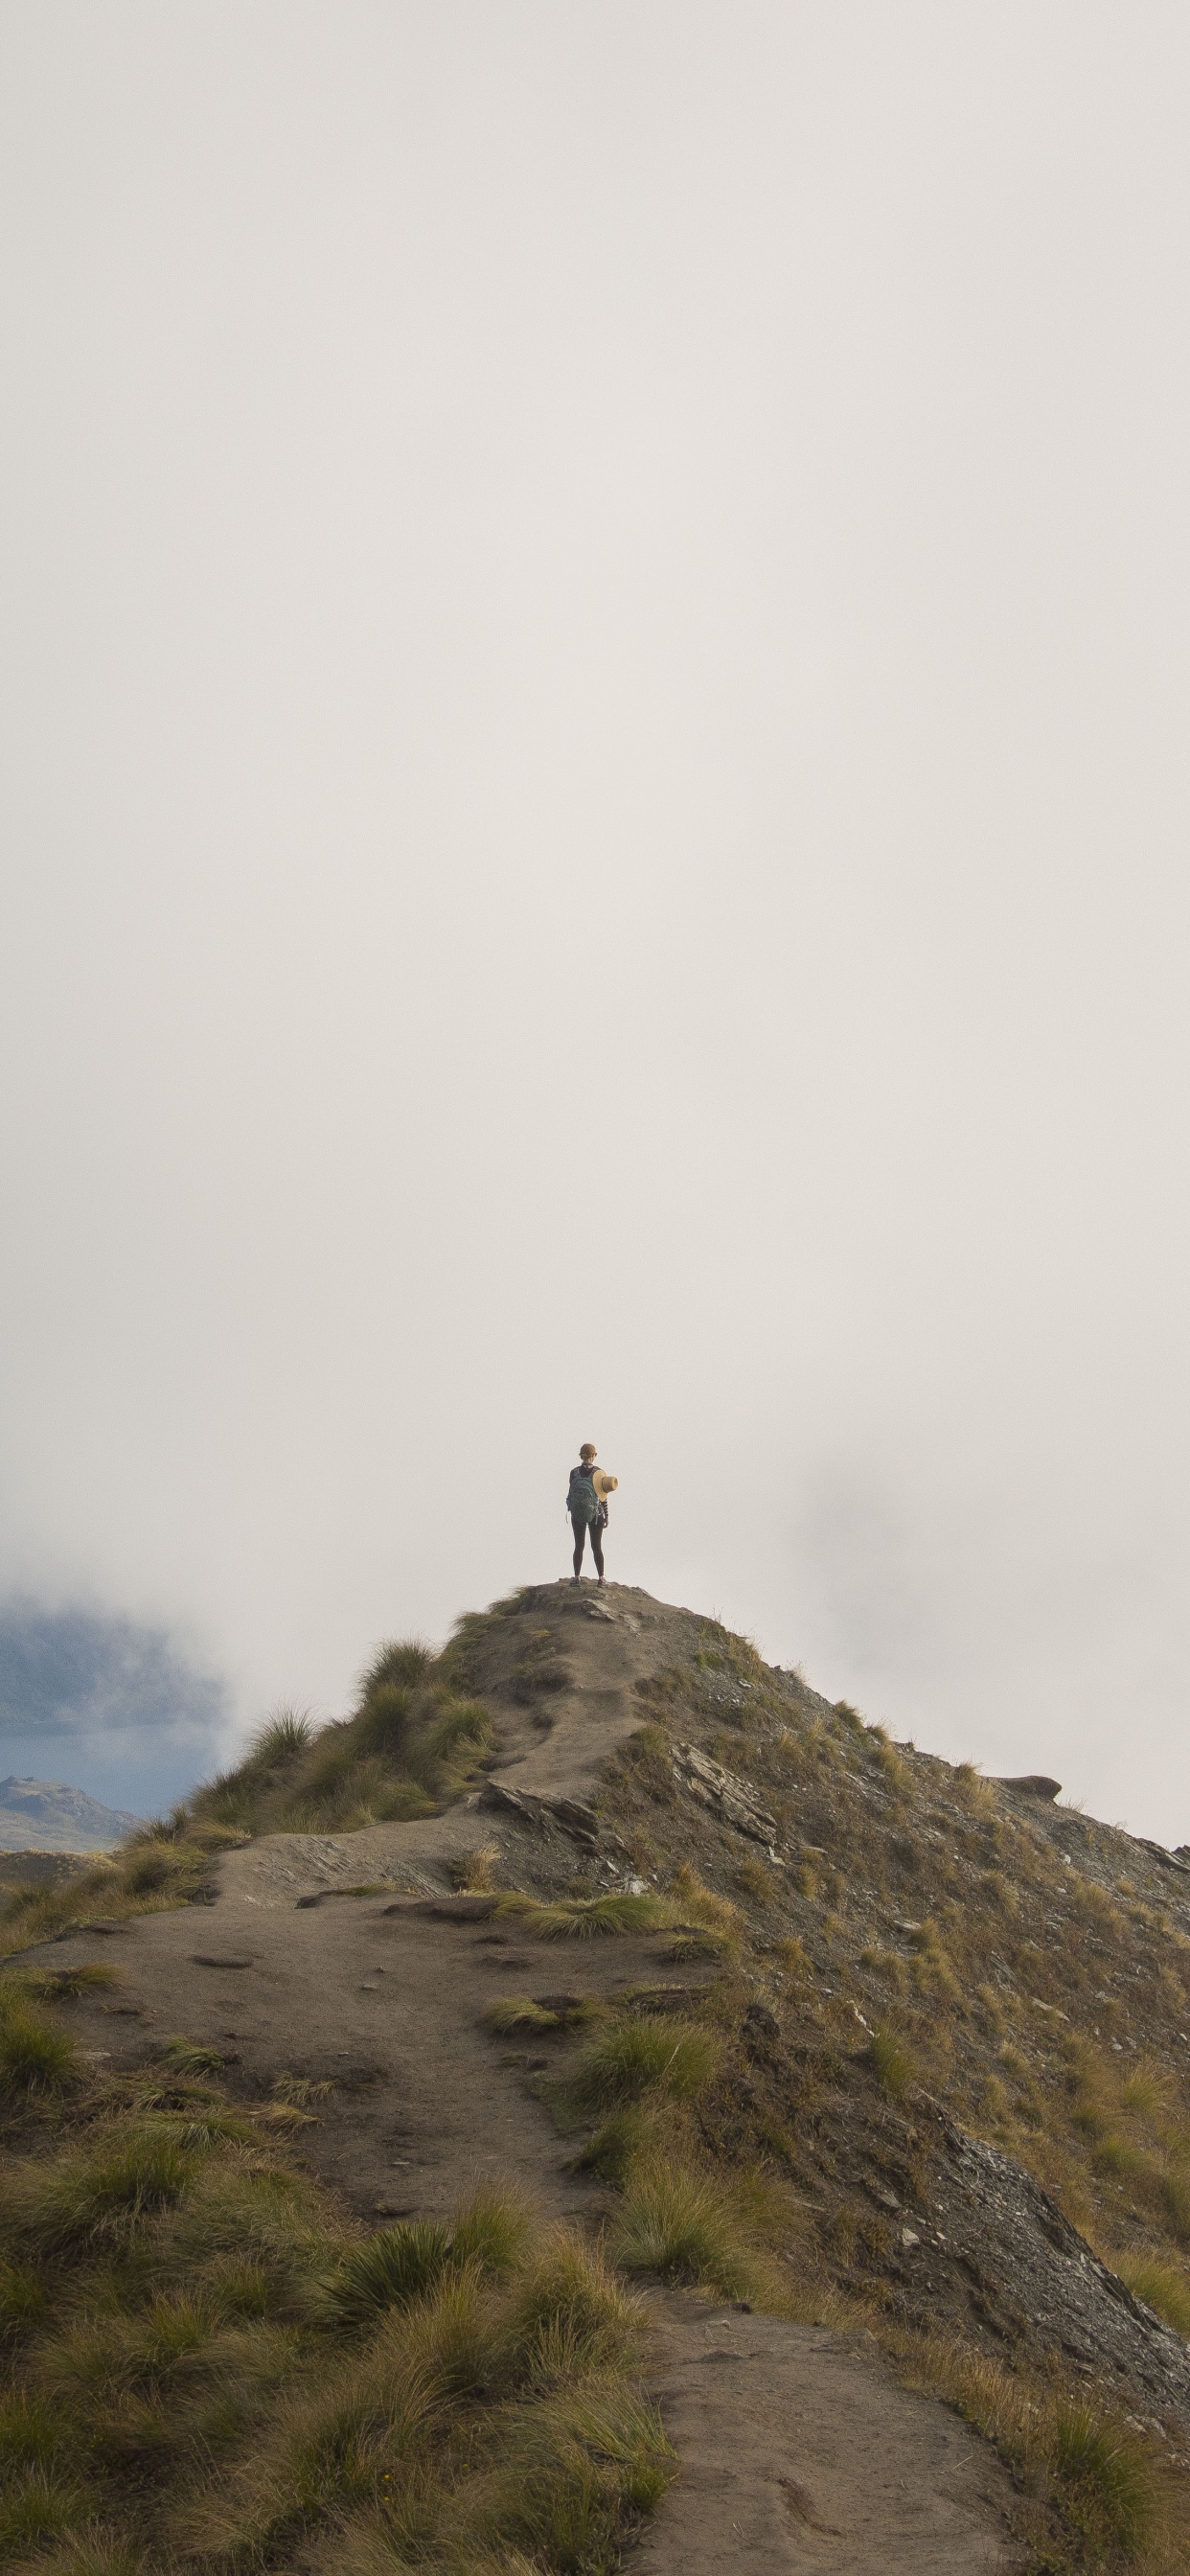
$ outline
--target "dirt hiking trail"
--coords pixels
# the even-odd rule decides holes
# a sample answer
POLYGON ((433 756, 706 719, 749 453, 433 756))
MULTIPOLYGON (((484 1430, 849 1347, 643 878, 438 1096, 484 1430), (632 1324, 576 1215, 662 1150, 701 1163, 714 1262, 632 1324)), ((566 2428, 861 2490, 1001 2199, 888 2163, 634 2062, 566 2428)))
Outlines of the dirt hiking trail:
MULTIPOLYGON (((493 1917, 490 1901, 455 1894, 460 1863, 480 1843, 499 1846, 501 1884, 527 1886, 540 1862, 543 1824, 532 1803, 563 1801, 580 1821, 605 1761, 643 1721, 635 1683, 694 1656, 702 1623, 629 1587, 553 1584, 525 1596, 525 1615, 479 1637, 472 1676, 500 1739, 486 1784, 440 1816, 340 1835, 268 1835, 217 1862, 215 1902, 78 1931, 24 1955, 62 1967, 101 1955, 121 1976, 111 1999, 83 1998, 70 2011, 81 2045, 118 2063, 135 2064, 176 2033, 220 2048, 230 2062, 229 2087, 260 2101, 284 2073, 334 2088, 300 2141, 307 2163, 365 2216, 442 2216, 484 2176, 513 2183, 543 2213, 597 2228, 609 2201, 601 2184, 569 2170, 571 2154, 528 2081, 545 2061, 486 2032, 483 2008, 501 1994, 612 1996, 628 1988, 712 1976, 714 1967, 666 1969, 659 1936, 542 1944, 493 1917), (525 1637, 537 1662, 554 1658, 554 1681, 545 1697, 524 1688, 525 1637)), ((681 2466, 674 2486, 624 2557, 634 2576, 768 2576, 775 2570, 836 2576, 994 2576, 1022 2565, 1007 2532, 1014 2491, 995 2455, 942 2404, 900 2388, 867 2335, 841 2335, 657 2290, 647 2298, 655 2328, 649 2376, 681 2466)))

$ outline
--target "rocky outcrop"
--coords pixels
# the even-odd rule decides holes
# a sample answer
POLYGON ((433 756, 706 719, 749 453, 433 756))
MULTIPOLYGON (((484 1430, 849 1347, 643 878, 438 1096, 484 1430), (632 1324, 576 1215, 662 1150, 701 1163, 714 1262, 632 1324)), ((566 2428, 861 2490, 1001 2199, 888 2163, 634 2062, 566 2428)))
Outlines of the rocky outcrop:
POLYGON ((724 1769, 691 1743, 678 1743, 673 1749, 674 1774, 693 1796, 724 1823, 771 1848, 778 1831, 777 1820, 739 1776, 724 1769))
POLYGON ((594 1808, 583 1801, 561 1795, 522 1791, 490 1778, 479 1794, 478 1804, 484 1808, 505 1810, 540 1828, 554 1824, 572 1839, 589 1848, 594 1848, 599 1838, 599 1820, 594 1808))
POLYGON ((1106 2392, 1135 2406, 1142 2388, 1156 2416, 1175 2412, 1190 2426, 1190 2346, 1154 2314, 1097 2256, 1050 2196, 1018 2162, 986 2142, 968 2134, 933 2105, 944 2155, 932 2189, 929 2217, 916 2219, 908 2265, 925 2287, 932 2253, 958 2265, 985 2300, 987 2317, 1010 2335, 1015 2314, 1034 2348, 1047 2345, 1068 2357, 1085 2378, 1099 2382, 1106 2392))

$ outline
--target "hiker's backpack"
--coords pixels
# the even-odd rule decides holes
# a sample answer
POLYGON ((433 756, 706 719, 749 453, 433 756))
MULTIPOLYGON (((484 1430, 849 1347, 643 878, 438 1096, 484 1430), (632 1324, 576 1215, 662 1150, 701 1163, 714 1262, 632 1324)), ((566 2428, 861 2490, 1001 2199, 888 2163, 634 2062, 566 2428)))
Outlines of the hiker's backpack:
POLYGON ((589 1470, 577 1466, 570 1472, 567 1502, 567 1507, 572 1518, 585 1520, 589 1523, 595 1520, 599 1508, 589 1470))

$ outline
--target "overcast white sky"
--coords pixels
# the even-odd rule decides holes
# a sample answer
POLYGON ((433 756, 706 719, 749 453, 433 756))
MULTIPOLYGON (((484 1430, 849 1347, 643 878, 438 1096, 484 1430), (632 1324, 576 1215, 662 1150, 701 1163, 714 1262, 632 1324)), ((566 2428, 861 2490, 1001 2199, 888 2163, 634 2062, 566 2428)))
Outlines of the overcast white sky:
POLYGON ((182 1785, 280 1698, 338 1713, 369 1647, 566 1568, 565 1475, 584 1437, 619 1475, 609 1570, 750 1629, 766 1652, 951 1757, 1054 1772, 1095 1810, 1173 1843, 1189 1837, 1186 1289, 1190 20, 1181 4, 499 0, 8 0, 0 8, 0 410, 4 1468, 0 1768, 44 1772, 141 1806, 182 1785))

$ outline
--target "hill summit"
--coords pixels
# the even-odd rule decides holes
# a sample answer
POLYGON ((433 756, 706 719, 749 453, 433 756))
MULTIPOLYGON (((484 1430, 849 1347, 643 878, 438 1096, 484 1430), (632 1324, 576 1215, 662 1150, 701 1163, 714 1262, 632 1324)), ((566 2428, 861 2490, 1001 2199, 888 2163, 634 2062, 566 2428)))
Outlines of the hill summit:
MULTIPOLYGON (((532 1585, 461 1621, 443 1653, 395 1642, 372 1658, 351 1713, 322 1729, 282 1713, 243 1759, 82 1882, 13 1902, 6 1940, 119 2086, 162 2087, 166 2062, 220 2080, 240 2118, 300 2123, 302 2166, 375 2234, 375 2281, 403 2279, 412 2244, 446 2246, 468 2191, 511 2191, 546 2227, 574 2226, 622 2281, 651 2283, 674 2371, 665 2402, 679 2456, 704 2463, 660 2510, 642 2570, 835 2565, 873 2571, 1173 2569, 1190 2563, 1190 1872, 1186 1857, 1060 1806, 1052 1778, 995 1781, 899 1742, 712 1621, 626 1586, 532 1585), (898 2381, 946 2400, 989 2447, 957 2521, 942 2409, 932 2467, 889 2392, 898 2381), (869 2464, 846 2438, 852 2420, 901 2461, 851 2558, 822 2556, 832 2533, 860 2530, 869 2464), (748 2459, 758 2482, 740 2523, 730 2483, 748 2459), (751 2355, 764 2370, 737 2378, 701 2365, 751 2355), (707 2488, 714 2462, 727 2502, 713 2530, 707 2488), (733 2352, 731 2314, 767 2316, 733 2352)), ((315 2568, 388 2566, 383 2535, 345 2556, 339 2523, 310 2506, 300 2562, 315 2568)), ((619 2524, 594 2555, 471 2556, 468 2567, 612 2568, 619 2524)))

